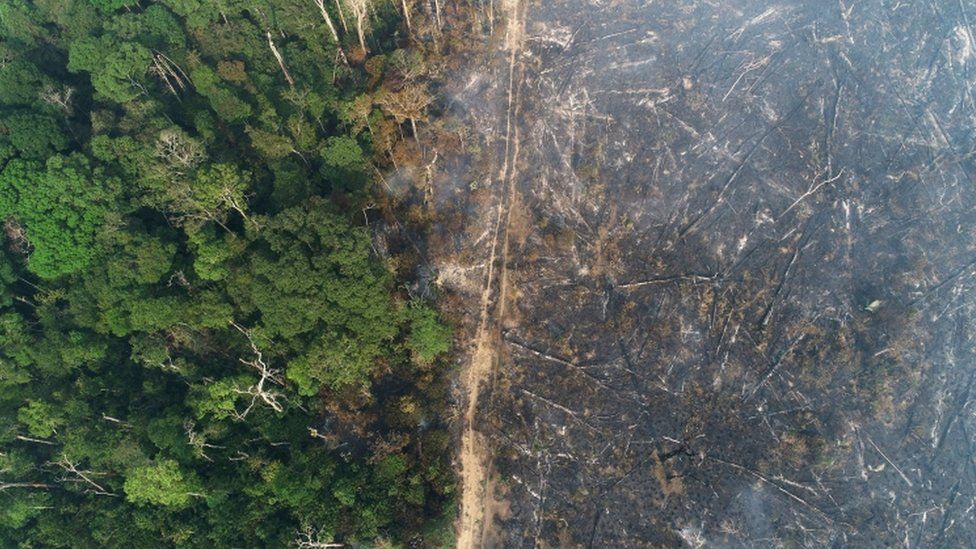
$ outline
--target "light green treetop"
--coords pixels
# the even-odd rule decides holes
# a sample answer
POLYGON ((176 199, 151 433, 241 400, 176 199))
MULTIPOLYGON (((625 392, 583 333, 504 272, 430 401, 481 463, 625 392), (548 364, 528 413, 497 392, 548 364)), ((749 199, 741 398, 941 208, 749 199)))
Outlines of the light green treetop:
POLYGON ((128 475, 124 484, 124 489, 128 500, 134 503, 159 505, 169 507, 182 508, 188 506, 198 487, 199 482, 194 477, 184 474, 176 461, 168 459, 161 459, 149 464, 134 468, 128 475))

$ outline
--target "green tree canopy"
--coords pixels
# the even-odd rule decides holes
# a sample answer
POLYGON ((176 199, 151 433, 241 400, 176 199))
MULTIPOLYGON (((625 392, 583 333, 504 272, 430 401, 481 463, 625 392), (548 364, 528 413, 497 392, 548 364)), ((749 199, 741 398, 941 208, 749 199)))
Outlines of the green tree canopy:
POLYGON ((0 218, 10 219, 23 225, 31 250, 28 263, 31 270, 42 278, 51 279, 76 272, 88 265, 97 253, 96 235, 108 223, 118 190, 118 182, 93 171, 85 158, 78 155, 65 156, 55 155, 43 165, 35 161, 11 160, 0 172, 0 218))
POLYGON ((128 475, 125 481, 124 487, 127 499, 134 503, 159 505, 179 508, 187 506, 195 495, 195 491, 199 489, 199 482, 191 475, 183 472, 176 461, 168 459, 162 459, 152 463, 134 468, 128 475))
MULTIPOLYGON (((434 366, 448 336, 434 314, 403 306, 406 291, 375 251, 358 204, 372 194, 373 165, 384 170, 400 132, 372 102, 390 65, 381 57, 404 42, 394 5, 373 3, 376 60, 343 59, 338 50, 358 38, 343 32, 336 44, 312 3, 244 0, 0 0, 0 287, 0 482, 11 487, 0 491, 0 547, 287 547, 299 537, 368 547, 381 534, 399 544, 420 539, 423 522, 449 504, 452 479, 442 414, 445 379, 434 366), (294 78, 293 86, 282 77, 283 64, 294 78)), ((393 254, 402 245, 391 227, 393 254)), ((324 7, 341 23, 333 3, 324 7)))
POLYGON ((51 116, 29 111, 15 111, 5 115, 0 115, 0 162, 14 156, 27 159, 43 160, 58 152, 64 151, 68 146, 68 141, 58 120, 51 116))
POLYGON ((452 334, 450 329, 439 321, 436 311, 425 304, 411 301, 407 314, 410 331, 407 344, 420 364, 429 364, 439 356, 445 353, 451 348, 452 334))
POLYGON ((152 57, 151 52, 141 44, 130 42, 121 42, 109 34, 96 37, 86 37, 74 43, 70 46, 68 68, 73 71, 81 71, 90 72, 93 88, 106 99, 119 103, 124 103, 132 100, 146 92, 143 78, 149 67, 152 57))
POLYGON ((396 314, 388 292, 391 276, 373 256, 368 234, 362 229, 352 227, 344 217, 337 215, 324 200, 313 198, 303 205, 288 209, 269 219, 256 234, 255 251, 252 255, 249 272, 252 279, 250 297, 260 312, 262 325, 267 334, 287 338, 325 328, 376 341, 389 340, 397 333, 396 314))

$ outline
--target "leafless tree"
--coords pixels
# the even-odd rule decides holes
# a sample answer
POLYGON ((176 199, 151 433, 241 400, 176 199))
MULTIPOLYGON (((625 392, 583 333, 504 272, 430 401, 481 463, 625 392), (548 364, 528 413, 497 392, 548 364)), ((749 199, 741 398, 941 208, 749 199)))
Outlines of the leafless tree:
POLYGON ((152 65, 150 67, 150 72, 166 85, 167 88, 173 95, 178 97, 178 90, 181 91, 186 88, 189 78, 179 65, 173 61, 163 53, 155 51, 153 55, 152 65))
POLYGON ((156 157, 162 160, 171 171, 178 175, 183 175, 199 164, 204 158, 203 148, 198 142, 179 130, 173 129, 166 129, 161 132, 156 142, 155 153, 156 157))
POLYGON ((286 80, 290 86, 294 87, 294 81, 287 69, 285 65, 284 60, 273 41, 270 30, 269 29, 266 33, 267 40, 270 48, 278 64, 281 69, 286 80))
POLYGON ((442 28, 439 0, 433 0, 435 17, 436 22, 438 31, 442 28))
POLYGON ((235 388, 235 392, 240 395, 251 396, 250 401, 243 411, 233 411, 232 418, 243 421, 259 402, 263 403, 279 414, 285 408, 280 401, 284 399, 283 394, 268 385, 284 385, 280 370, 271 368, 264 359, 263 354, 254 342, 250 332, 233 322, 233 326, 247 338, 253 354, 253 358, 249 360, 243 358, 238 359, 244 364, 249 366, 258 372, 259 380, 245 389, 235 388))
POLYGON ((324 0, 312 0, 319 9, 322 17, 335 41, 338 45, 339 41, 339 36, 330 16, 325 8, 325 4, 324 0))
POLYGON ((214 462, 205 452, 205 449, 222 449, 226 448, 225 446, 215 445, 207 443, 207 439, 205 435, 195 430, 196 424, 193 420, 186 420, 183 425, 187 438, 188 444, 194 448, 196 454, 209 462, 214 462))
POLYGON ((131 429, 131 424, 114 417, 108 415, 102 412, 101 416, 103 420, 108 421, 117 425, 124 429, 131 429))
POLYGON ((345 18, 342 5, 340 0, 334 0, 336 6, 336 10, 339 16, 341 24, 345 33, 348 33, 348 27, 347 22, 345 18))
POLYGON ((370 23, 369 18, 370 0, 345 0, 346 4, 356 19, 356 27, 357 35, 364 55, 369 52, 365 43, 365 35, 369 28, 370 23))
POLYGON ((311 526, 306 526, 297 532, 297 536, 294 542, 295 546, 300 549, 313 549, 336 548, 345 546, 339 543, 325 542, 321 541, 320 534, 311 526))
POLYGON ((6 491, 6 490, 14 488, 22 488, 45 489, 43 490, 49 489, 53 486, 45 483, 31 482, 14 482, 12 483, 0 483, 0 492, 6 491))
POLYGON ((320 13, 330 32, 335 42, 340 58, 343 63, 348 63, 344 52, 341 46, 340 38, 329 14, 325 7, 325 0, 312 0, 319 9, 320 13))
POLYGON ((106 473, 99 473, 88 470, 79 469, 79 464, 69 459, 66 455, 62 454, 62 456, 53 464, 60 468, 64 471, 65 475, 62 479, 63 482, 81 482, 87 484, 90 488, 85 492, 100 495, 117 497, 117 494, 108 490, 94 480, 93 477, 104 476, 106 473))
POLYGON ((50 441, 25 436, 21 435, 16 435, 15 438, 17 440, 51 446, 55 445, 55 443, 50 441))
POLYGON ((410 121, 415 138, 417 134, 416 121, 426 119, 426 110, 433 100, 427 89, 427 84, 420 82, 414 82, 404 85, 399 91, 386 91, 379 98, 380 105, 400 123, 410 121))
POLYGON ((16 253, 27 256, 31 246, 25 227, 19 221, 14 218, 10 218, 4 221, 3 229, 8 241, 9 248, 16 253))
POLYGON ((401 0, 401 4, 406 26, 407 26, 408 32, 412 30, 410 19, 410 8, 407 3, 407 0, 401 0))
POLYGON ((74 93, 74 88, 66 85, 62 85, 59 87, 49 86, 44 88, 39 94, 39 98, 46 103, 53 105, 61 109, 65 115, 71 115, 73 108, 72 101, 72 97, 74 93))

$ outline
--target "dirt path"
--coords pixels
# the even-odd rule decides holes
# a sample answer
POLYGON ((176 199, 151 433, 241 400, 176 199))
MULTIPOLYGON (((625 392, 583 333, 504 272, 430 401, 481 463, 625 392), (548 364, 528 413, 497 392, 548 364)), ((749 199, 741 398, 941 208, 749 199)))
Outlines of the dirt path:
POLYGON ((480 301, 479 325, 473 345, 474 351, 461 376, 461 380, 467 403, 465 411, 460 455, 462 492, 457 537, 457 547, 463 549, 484 547, 490 525, 495 515, 496 504, 490 482, 492 458, 489 445, 484 435, 477 430, 477 411, 482 384, 490 381, 497 361, 500 323, 504 315, 507 296, 507 268, 509 252, 508 228, 511 220, 511 205, 517 198, 516 182, 518 153, 518 93, 519 81, 517 55, 523 36, 522 6, 519 0, 504 0, 502 7, 506 21, 505 46, 509 52, 506 128, 504 156, 498 179, 499 195, 492 222, 493 234, 488 261, 488 270, 480 301), (498 306, 493 315, 491 304, 496 285, 498 306), (500 264, 496 275, 496 261, 500 264))

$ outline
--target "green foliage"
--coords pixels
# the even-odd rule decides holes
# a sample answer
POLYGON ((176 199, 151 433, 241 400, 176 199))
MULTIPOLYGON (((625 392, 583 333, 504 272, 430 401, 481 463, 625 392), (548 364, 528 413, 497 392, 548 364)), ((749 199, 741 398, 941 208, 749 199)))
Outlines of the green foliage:
POLYGON ((93 87, 103 98, 123 104, 134 99, 144 92, 143 78, 152 59, 151 51, 139 44, 130 42, 119 42, 108 34, 95 38, 84 38, 72 44, 69 53, 68 70, 90 72, 93 87))
POLYGON ((15 59, 4 66, 0 71, 0 104, 11 106, 31 106, 39 100, 39 92, 48 85, 48 80, 34 64, 24 59, 15 59))
POLYGON ((31 45, 43 32, 35 18, 36 14, 34 6, 26 0, 6 0, 0 4, 0 36, 8 40, 20 42, 31 45))
POLYGON ((96 236, 108 220, 114 200, 116 182, 103 177, 92 171, 87 160, 77 155, 68 157, 58 156, 50 157, 45 166, 33 161, 11 160, 0 173, 0 217, 16 219, 25 227, 28 240, 33 248, 29 261, 29 268, 40 277, 50 279, 79 271, 90 263, 97 253, 96 236))
POLYGON ((429 364, 437 357, 449 351, 451 347, 452 333, 450 329, 439 321, 436 311, 422 303, 412 302, 407 314, 410 330, 410 334, 406 343, 413 353, 417 361, 423 364, 429 364))
POLYGON ((88 0, 93 6, 106 13, 114 11, 124 7, 131 6, 137 3, 136 0, 88 0))
POLYGON ((285 136, 278 135, 274 133, 254 128, 248 128, 247 132, 251 140, 252 146, 264 156, 267 160, 275 160, 283 158, 294 152, 294 147, 290 139, 285 136))
POLYGON ((297 383, 301 394, 312 395, 325 386, 336 388, 353 384, 365 384, 378 364, 377 360, 397 332, 398 316, 389 295, 390 275, 372 255, 368 234, 363 230, 351 227, 346 220, 332 212, 325 202, 313 198, 305 204, 283 211, 263 224, 248 271, 251 284, 248 298, 260 313, 263 332, 272 337, 291 338, 311 332, 320 334, 303 354, 289 364, 288 377, 297 383))
POLYGON ((26 331, 25 323, 19 315, 13 312, 0 313, 0 388, 8 388, 28 383, 32 378, 28 367, 34 362, 30 350, 31 341, 26 331))
POLYGON ((240 121, 248 117, 251 113, 251 107, 235 95, 227 86, 223 85, 215 71, 205 66, 200 66, 190 72, 190 77, 198 92, 208 99, 212 108, 222 120, 232 123, 240 121))
MULTIPOLYGON (((9 145, 9 156, 17 155, 23 158, 42 160, 47 158, 57 152, 64 151, 68 145, 68 141, 61 129, 59 122, 53 117, 36 113, 23 111, 13 113, 0 118, 0 150, 4 150, 2 144, 5 140, 9 145)), ((0 162, 6 159, 4 153, 0 151, 0 162)))
POLYGON ((241 391, 245 389, 252 384, 247 376, 236 376, 232 378, 225 378, 214 382, 199 389, 197 397, 192 400, 198 418, 205 418, 208 414, 218 419, 226 419, 234 416, 238 409, 238 403, 242 397, 241 391))
POLYGON ((322 200, 313 198, 303 205, 283 211, 263 224, 258 236, 249 271, 252 278, 250 298, 261 313, 262 325, 268 334, 289 338, 303 333, 330 328, 369 341, 390 340, 397 333, 396 314, 389 295, 390 275, 372 255, 369 237, 365 230, 351 226, 347 220, 330 211, 329 205, 322 200))
POLYGON ((50 499, 46 494, 33 492, 14 492, 0 496, 0 527, 15 529, 25 526, 29 521, 42 513, 50 504, 50 499))
POLYGON ((324 174, 333 184, 334 190, 346 193, 354 192, 362 187, 362 183, 365 179, 367 164, 365 160, 363 150, 355 139, 349 136, 334 136, 327 139, 319 151, 324 162, 323 169, 324 174))
POLYGON ((19 409, 17 414, 18 420, 26 426, 31 435, 42 438, 47 438, 56 433, 58 427, 64 424, 65 418, 61 416, 57 408, 47 403, 35 400, 31 400, 24 406, 19 409))
POLYGON ((295 382, 301 395, 310 396, 317 394, 323 387, 338 389, 346 386, 367 384, 372 373, 378 365, 377 359, 382 353, 381 342, 357 340, 348 336, 339 336, 334 333, 328 333, 317 338, 307 352, 289 363, 287 373, 288 378, 295 382))
POLYGON ((164 459, 152 463, 134 468, 127 476, 124 485, 127 500, 137 504, 151 504, 179 508, 186 507, 194 496, 194 490, 198 489, 198 482, 189 475, 185 475, 175 460, 164 459))
POLYGON ((449 440, 440 420, 447 382, 434 367, 451 337, 430 307, 403 307, 402 286, 375 254, 359 205, 372 192, 370 177, 388 151, 373 151, 374 128, 396 137, 371 101, 388 66, 383 51, 394 48, 394 9, 379 5, 370 20, 385 35, 370 42, 379 60, 342 64, 313 5, 297 2, 76 0, 0 1, 0 221, 4 226, 0 256, 0 481, 20 484, 0 493, 0 547, 285 547, 308 525, 320 539, 362 547, 381 535, 395 545, 418 539, 425 518, 438 515, 452 493, 449 440), (269 29, 297 84, 286 87, 264 35, 269 29))
POLYGON ((250 179, 250 174, 239 169, 234 165, 223 163, 218 163, 205 167, 197 173, 195 179, 189 188, 186 196, 182 197, 183 210, 202 217, 223 217, 231 210, 236 210, 243 214, 246 207, 245 193, 250 179))
POLYGON ((336 136, 328 138, 320 153, 327 166, 343 170, 352 171, 359 171, 364 169, 366 165, 362 148, 359 145, 355 139, 345 136, 336 136))
POLYGON ((186 20, 187 25, 191 28, 200 28, 217 21, 221 14, 220 9, 221 3, 215 2, 211 0, 163 0, 163 3, 186 20))
POLYGON ((189 244, 193 252, 193 269, 197 276, 206 281, 217 281, 222 280, 230 274, 230 261, 242 252, 244 248, 244 240, 231 233, 220 232, 220 229, 212 224, 190 225, 186 229, 189 244))
MULTIPOLYGON (((186 38, 177 18, 168 10, 164 7, 159 5, 151 5, 141 12, 125 13, 107 22, 105 26, 106 30, 125 40, 136 41, 149 48, 168 50, 174 48, 184 48, 186 44, 186 38)), ((103 3, 120 4, 134 4, 136 0, 98 0, 103 3)))

